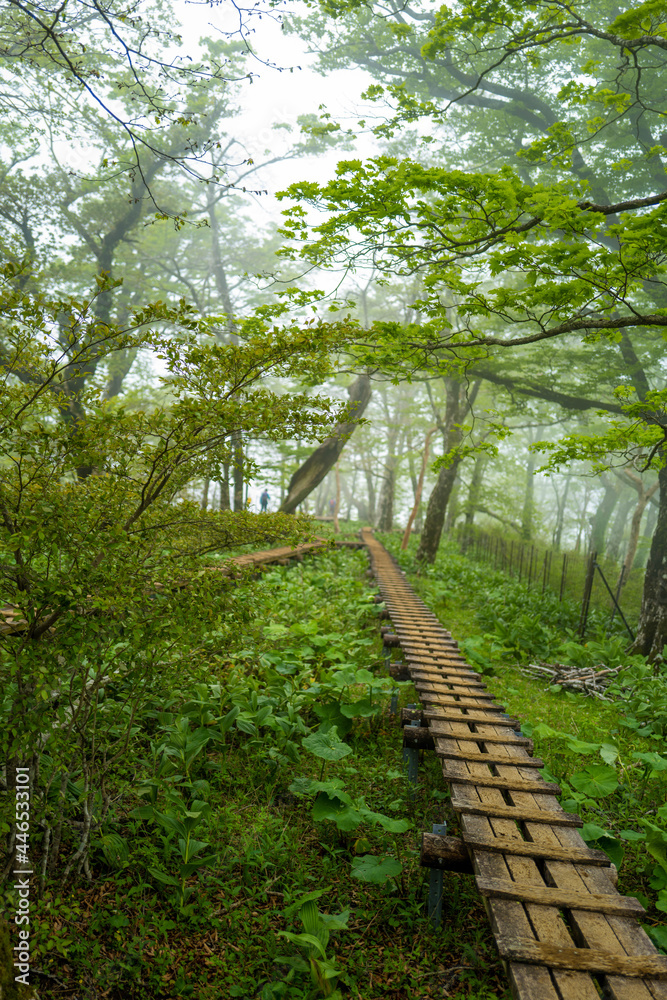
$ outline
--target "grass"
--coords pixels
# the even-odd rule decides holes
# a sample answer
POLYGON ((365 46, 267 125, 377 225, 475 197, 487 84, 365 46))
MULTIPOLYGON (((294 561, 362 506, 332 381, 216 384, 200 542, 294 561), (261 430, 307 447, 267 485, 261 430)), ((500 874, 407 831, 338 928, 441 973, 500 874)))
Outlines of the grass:
MULTIPOLYGON (((130 758, 119 771, 113 814, 93 843, 90 880, 53 877, 35 908, 33 954, 41 1000, 69 997, 81 1000, 183 997, 312 1000, 327 996, 360 1000, 509 1000, 510 994, 481 899, 470 876, 443 873, 443 922, 436 932, 426 916, 429 873, 419 865, 420 834, 446 818, 456 830, 437 758, 423 754, 415 797, 403 772, 400 724, 388 711, 392 682, 384 675, 377 617, 365 576, 366 555, 344 549, 305 560, 296 567, 274 569, 230 595, 221 591, 217 616, 211 608, 211 634, 165 683, 141 718, 130 758), (355 807, 411 824, 399 833, 367 820, 348 830, 335 819, 313 819, 314 795, 300 794, 301 783, 320 779, 337 781, 355 807), (175 837, 157 815, 184 815, 183 809, 199 810, 195 835, 215 856, 183 879, 186 898, 152 873, 174 875, 180 865, 175 837), (349 751, 337 760, 324 760, 307 750, 303 740, 336 718, 349 751), (223 734, 195 749, 184 774, 175 750, 174 720, 189 718, 188 733, 217 728, 223 734), (354 876, 355 861, 368 856, 400 863, 401 870, 374 885, 354 876), (119 859, 103 847, 103 835, 120 838, 128 853, 119 859), (302 936, 309 926, 319 931, 324 955, 302 936), (147 781, 158 790, 152 820, 147 781)), ((641 788, 632 752, 656 744, 618 726, 618 707, 547 689, 520 673, 518 661, 495 655, 489 687, 513 715, 596 743, 602 732, 619 748, 623 781, 619 791, 607 799, 587 802, 585 818, 613 831, 633 827, 664 798, 664 781, 641 788)), ((434 574, 411 578, 446 627, 460 640, 480 634, 480 614, 488 614, 487 571, 449 562, 446 548, 434 574)), ((655 900, 644 846, 627 842, 619 890, 655 900)), ((572 754, 558 739, 536 736, 536 751, 558 778, 595 758, 572 754)), ((410 685, 401 686, 400 705, 417 699, 410 685)), ((493 643, 485 639, 484 657, 492 656, 493 643)), ((662 919, 654 909, 649 918, 656 926, 662 919)))
MULTIPOLYGON (((307 560, 293 568, 274 568, 248 587, 253 614, 224 619, 225 595, 221 591, 219 620, 212 616, 212 636, 143 711, 131 754, 113 791, 115 804, 108 822, 95 838, 90 859, 91 879, 53 876, 33 910, 32 965, 41 1000, 69 997, 81 1000, 180 997, 309 1000, 328 995, 365 1000, 415 1000, 450 997, 460 1000, 509 1000, 510 994, 480 899, 471 878, 444 874, 443 926, 434 932, 426 913, 429 874, 419 864, 420 833, 444 818, 443 785, 434 757, 425 756, 415 799, 403 773, 400 723, 389 713, 390 679, 384 678, 377 615, 364 574, 367 564, 364 553, 341 550, 307 560), (392 820, 408 819, 410 828, 398 834, 366 821, 350 832, 312 818, 313 798, 293 794, 294 779, 318 779, 324 762, 303 749, 300 730, 285 742, 280 726, 256 725, 264 698, 273 697, 272 715, 284 720, 291 704, 308 734, 321 726, 317 711, 332 699, 337 672, 351 667, 376 673, 375 714, 354 717, 346 741, 352 752, 339 761, 326 762, 326 778, 339 779, 355 803, 392 820), (165 816, 179 799, 193 810, 198 795, 208 806, 194 835, 216 852, 214 861, 188 876, 184 886, 192 894, 179 906, 174 887, 160 882, 151 872, 175 873, 178 861, 175 836, 145 813, 149 797, 137 793, 152 780, 158 788, 155 810, 165 816), (192 708, 196 684, 215 685, 220 708, 209 694, 211 713, 223 719, 233 702, 241 711, 223 739, 209 742, 190 761, 186 776, 177 758, 160 755, 176 719, 190 710, 192 734, 207 708, 192 708), (331 921, 348 911, 345 928, 331 930, 325 951, 328 966, 300 942, 308 894, 316 893, 315 910, 331 921), (377 885, 353 875, 354 861, 367 855, 398 860, 403 870, 377 885), (104 850, 102 837, 117 837, 128 847, 125 861, 104 850), (276 691, 289 680, 292 694, 281 703, 276 691)), ((363 704, 368 685, 352 683, 338 697, 363 704)), ((415 698, 410 686, 401 687, 400 705, 415 698)), ((5 893, 6 908, 11 913, 13 897, 5 893)), ((236 607, 243 591, 235 590, 236 607)))

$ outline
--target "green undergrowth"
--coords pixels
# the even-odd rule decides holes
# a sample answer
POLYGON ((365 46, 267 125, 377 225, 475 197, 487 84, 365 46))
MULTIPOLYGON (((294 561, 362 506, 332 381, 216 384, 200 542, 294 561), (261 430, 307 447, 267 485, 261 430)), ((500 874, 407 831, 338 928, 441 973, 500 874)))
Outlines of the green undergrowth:
POLYGON ((667 672, 664 663, 647 664, 643 657, 627 655, 627 638, 619 631, 606 638, 606 617, 592 612, 586 643, 577 640, 578 606, 570 601, 559 602, 555 595, 537 593, 485 565, 466 560, 451 543, 444 542, 433 566, 417 566, 412 552, 398 554, 397 539, 390 535, 385 541, 409 573, 411 583, 458 641, 469 662, 486 677, 489 690, 521 724, 524 734, 534 739, 536 755, 545 761, 544 778, 562 785, 562 807, 583 817, 582 837, 591 847, 605 851, 620 871, 619 892, 636 896, 648 910, 644 927, 657 946, 667 952, 667 731, 667 672), (520 670, 528 662, 565 664, 580 667, 623 667, 608 692, 609 701, 602 701, 529 677, 520 670))
MULTIPOLYGON (((51 870, 41 898, 33 900, 31 939, 33 979, 43 1000, 64 996, 126 1000, 174 997, 310 1000, 325 997, 365 1000, 449 997, 485 1000, 510 997, 481 901, 469 877, 444 874, 443 923, 436 933, 427 918, 428 872, 419 865, 420 832, 443 820, 447 798, 435 759, 426 755, 416 793, 405 777, 399 716, 389 711, 395 694, 399 707, 414 698, 413 689, 386 676, 378 630, 378 611, 365 578, 366 553, 342 550, 269 571, 253 582, 211 594, 202 612, 195 650, 157 670, 133 719, 130 741, 107 778, 96 809, 87 872, 51 870)), ((80 835, 82 787, 75 771, 64 789, 66 808, 62 835, 70 854, 80 835)), ((124 699, 121 677, 99 692, 99 717, 124 699)), ((99 725, 100 752, 118 750, 113 731, 99 725)), ((45 846, 38 827, 33 829, 31 847, 37 866, 45 846)), ((10 914, 17 904, 10 889, 4 892, 5 911, 10 914)))

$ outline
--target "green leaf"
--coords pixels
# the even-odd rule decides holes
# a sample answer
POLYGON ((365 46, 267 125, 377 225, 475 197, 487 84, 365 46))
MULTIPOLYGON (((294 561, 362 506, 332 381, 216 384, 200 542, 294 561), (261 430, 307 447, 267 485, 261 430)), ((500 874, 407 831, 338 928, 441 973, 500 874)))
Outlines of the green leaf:
POLYGON ((147 868, 148 872, 158 881, 166 885, 177 887, 180 885, 179 880, 173 876, 154 868, 147 868))
POLYGON ((100 841, 105 858, 110 867, 120 869, 126 866, 129 860, 129 848, 126 839, 119 835, 114 833, 110 833, 102 836, 100 841))
POLYGON ((329 761, 336 761, 341 759, 351 753, 353 749, 339 739, 336 727, 334 727, 326 733, 319 732, 314 733, 303 739, 302 746, 317 757, 329 761))
POLYGON ((651 774, 667 770, 667 758, 658 753, 654 752, 645 753, 633 752, 632 755, 633 759, 640 761, 646 765, 647 771, 649 768, 651 774))
POLYGON ((394 878, 402 872, 402 865, 395 859, 387 857, 377 857, 370 854, 352 859, 352 875, 360 880, 376 884, 383 884, 389 879, 394 878))
POLYGON ((615 769, 607 765, 601 765, 593 764, 578 772, 570 777, 570 782, 576 790, 592 798, 601 798, 613 793, 619 785, 615 769))
POLYGON ((611 744, 603 743, 600 749, 600 755, 605 762, 609 765, 613 765, 618 758, 619 754, 618 748, 611 744))
POLYGON ((320 918, 327 928, 331 931, 346 929, 350 915, 351 910, 347 909, 338 914, 332 914, 320 913, 320 918))
POLYGON ((652 926, 647 924, 641 924, 642 928, 646 932, 658 949, 667 955, 667 925, 652 926))
POLYGON ((340 705, 340 710, 343 716, 347 718, 368 717, 377 713, 380 707, 371 703, 370 699, 366 698, 352 703, 340 705))
POLYGON ((598 743, 593 743, 581 741, 576 738, 569 738, 566 744, 571 751, 576 753, 589 754, 597 753, 600 749, 601 745, 598 743))
POLYGON ((296 934, 279 930, 278 935, 284 937, 292 943, 310 950, 314 949, 321 955, 322 959, 326 959, 326 954, 322 945, 319 939, 313 935, 305 933, 296 934))
POLYGON ((338 797, 332 798, 325 792, 321 792, 315 801, 312 813, 313 820, 317 822, 328 820, 333 821, 341 831, 348 832, 355 829, 362 821, 362 814, 352 807, 350 797, 343 793, 336 793, 344 795, 348 802, 341 801, 338 797))
POLYGON ((300 896, 295 900, 286 908, 283 910, 284 916, 289 916, 298 911, 303 904, 312 900, 316 900, 327 894, 329 892, 329 888, 317 890, 312 890, 300 896))
POLYGON ((647 820, 643 819, 639 821, 644 827, 646 831, 646 849, 664 870, 667 874, 667 830, 659 827, 647 820))
POLYGON ((412 825, 410 821, 406 819, 393 819, 384 814, 371 811, 364 808, 360 810, 364 820, 373 824, 380 826, 389 832, 396 833, 402 833, 407 831, 412 825))

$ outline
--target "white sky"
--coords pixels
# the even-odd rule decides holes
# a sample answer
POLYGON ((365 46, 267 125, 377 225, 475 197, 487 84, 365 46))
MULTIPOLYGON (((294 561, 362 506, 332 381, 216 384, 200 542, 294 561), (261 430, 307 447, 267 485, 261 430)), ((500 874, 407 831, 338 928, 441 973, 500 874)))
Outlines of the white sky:
MULTIPOLYGON (((278 22, 270 17, 253 18, 250 41, 258 56, 283 68, 275 69, 249 57, 247 67, 254 75, 254 82, 243 84, 240 101, 243 111, 228 130, 237 135, 257 162, 266 157, 265 150, 285 150, 298 136, 297 117, 306 113, 318 114, 320 104, 344 127, 353 128, 365 105, 360 96, 371 81, 370 76, 359 70, 330 72, 325 78, 314 71, 315 57, 308 54, 304 42, 294 34, 283 33, 278 22), (292 134, 273 128, 280 122, 295 126, 292 134)), ((268 189, 270 195, 296 180, 306 179, 323 181, 331 177, 338 159, 372 155, 377 148, 368 135, 363 135, 356 153, 339 151, 297 162, 288 162, 267 168, 261 175, 261 187, 268 189)), ((183 25, 183 38, 186 51, 194 51, 201 37, 232 29, 234 25, 227 1, 214 7, 182 0, 172 0, 174 10, 183 25)), ((271 197, 265 208, 273 214, 281 209, 271 197)))

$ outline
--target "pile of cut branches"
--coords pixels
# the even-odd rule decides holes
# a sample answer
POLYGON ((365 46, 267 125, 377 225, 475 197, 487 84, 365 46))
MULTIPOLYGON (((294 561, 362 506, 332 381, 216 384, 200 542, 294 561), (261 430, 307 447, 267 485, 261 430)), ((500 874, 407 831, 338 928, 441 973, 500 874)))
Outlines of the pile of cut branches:
POLYGON ((547 680, 551 689, 567 689, 580 692, 604 701, 612 701, 616 699, 607 689, 624 667, 620 666, 608 668, 601 664, 597 666, 581 668, 562 664, 543 665, 529 664, 520 668, 522 673, 537 679, 547 680))

